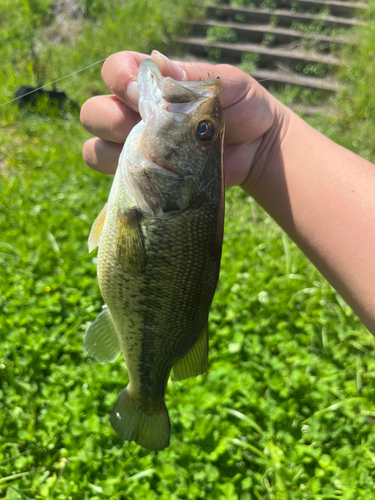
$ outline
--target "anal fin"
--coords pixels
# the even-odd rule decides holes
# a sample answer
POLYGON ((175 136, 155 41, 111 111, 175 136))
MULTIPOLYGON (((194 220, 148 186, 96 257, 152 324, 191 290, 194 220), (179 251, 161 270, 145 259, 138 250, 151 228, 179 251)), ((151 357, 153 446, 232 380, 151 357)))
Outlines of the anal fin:
POLYGON ((119 342, 111 314, 109 309, 105 308, 89 326, 86 331, 83 343, 85 348, 89 355, 93 357, 102 364, 106 362, 114 362, 122 350, 119 342))
POLYGON ((208 326, 206 326, 202 331, 194 345, 183 358, 179 359, 173 366, 173 371, 175 380, 182 380, 199 375, 205 372, 208 362, 208 326))

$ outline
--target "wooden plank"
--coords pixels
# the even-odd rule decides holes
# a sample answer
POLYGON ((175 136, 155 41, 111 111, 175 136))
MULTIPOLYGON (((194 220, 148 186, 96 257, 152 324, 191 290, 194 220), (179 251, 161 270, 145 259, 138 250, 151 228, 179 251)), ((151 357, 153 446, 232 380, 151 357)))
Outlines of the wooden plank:
POLYGON ((321 64, 334 67, 339 66, 339 62, 336 56, 319 54, 301 50, 284 50, 272 47, 264 47, 260 45, 245 43, 208 42, 205 38, 191 37, 177 37, 176 41, 182 44, 189 46, 191 50, 202 54, 207 54, 210 49, 220 49, 223 55, 234 61, 240 61, 243 55, 247 53, 258 54, 261 59, 264 63, 271 63, 277 61, 286 63, 321 64))
POLYGON ((336 92, 342 88, 340 84, 331 79, 317 78, 313 77, 301 76, 297 74, 290 74, 280 71, 255 70, 248 73, 265 87, 276 86, 294 85, 317 90, 324 90, 330 92, 336 92))
POLYGON ((319 46, 328 48, 334 45, 345 45, 349 40, 342 37, 313 33, 305 33, 301 31, 289 28, 275 27, 268 25, 256 25, 232 22, 228 21, 204 20, 204 21, 186 22, 191 25, 193 30, 193 34, 204 35, 206 30, 211 27, 218 26, 222 28, 228 28, 236 31, 239 41, 246 41, 260 43, 264 41, 264 37, 267 33, 273 37, 273 42, 269 45, 278 44, 289 44, 295 42, 300 42, 307 41, 316 43, 319 46))
MULTIPOLYGON (((248 74, 258 81, 263 86, 267 88, 289 85, 293 85, 316 90, 323 90, 329 92, 335 92, 341 89, 342 87, 339 83, 332 78, 320 78, 304 76, 279 70, 272 70, 256 69, 248 73, 248 74)), ((206 64, 210 62, 205 58, 190 54, 186 54, 183 56, 176 56, 180 61, 201 63, 206 64)), ((175 56, 170 55, 171 59, 175 56)))
POLYGON ((211 5, 207 7, 208 17, 224 20, 236 20, 240 15, 245 22, 253 24, 258 23, 269 23, 272 17, 277 19, 277 26, 289 26, 294 22, 304 24, 309 24, 315 21, 321 22, 323 26, 334 28, 345 28, 347 29, 364 24, 364 22, 356 19, 349 19, 341 17, 331 16, 327 16, 323 18, 316 14, 292 12, 287 10, 279 9, 270 10, 258 8, 249 8, 243 7, 239 8, 226 5, 211 5))
MULTIPOLYGON (((318 12, 327 9, 332 15, 342 17, 354 17, 356 13, 364 12, 368 8, 367 4, 361 1, 339 0, 274 0, 277 8, 292 10, 297 8, 300 12, 310 11, 318 12)), ((264 0, 252 0, 254 4, 254 7, 261 8, 264 0)), ((223 2, 223 4, 229 4, 228 0, 223 2)))

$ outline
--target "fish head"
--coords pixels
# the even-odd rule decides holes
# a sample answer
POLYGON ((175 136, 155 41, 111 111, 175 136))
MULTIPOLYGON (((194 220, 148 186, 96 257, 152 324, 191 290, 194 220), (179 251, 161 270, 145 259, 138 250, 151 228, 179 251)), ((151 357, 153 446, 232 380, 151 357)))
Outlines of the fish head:
POLYGON ((120 167, 127 186, 145 216, 160 218, 173 216, 193 203, 199 197, 206 196, 215 203, 220 199, 222 192, 222 149, 224 130, 224 119, 220 101, 221 84, 219 79, 197 82, 178 82, 169 77, 163 77, 153 60, 149 59, 141 63, 138 79, 139 95, 139 108, 142 121, 133 129, 126 142, 123 161, 120 160, 120 167))

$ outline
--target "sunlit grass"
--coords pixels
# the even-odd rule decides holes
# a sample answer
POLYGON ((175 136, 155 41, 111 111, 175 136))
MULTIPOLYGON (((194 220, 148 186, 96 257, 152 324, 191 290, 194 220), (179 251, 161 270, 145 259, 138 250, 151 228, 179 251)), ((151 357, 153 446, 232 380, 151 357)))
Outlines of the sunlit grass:
MULTIPOLYGON (((210 317, 210 359, 207 374, 191 380, 168 383, 167 402, 172 424, 171 446, 161 453, 149 453, 133 443, 121 443, 109 425, 109 412, 127 379, 125 365, 120 359, 113 365, 101 365, 90 359, 81 347, 85 325, 96 317, 102 304, 96 278, 95 253, 88 255, 87 238, 92 222, 106 201, 112 180, 88 170, 81 157, 81 145, 88 136, 73 113, 62 117, 43 108, 34 113, 20 113, 14 103, 2 109, 0 143, 0 390, 0 497, 30 499, 210 499, 269 500, 368 499, 375 495, 375 389, 375 341, 342 300, 270 218, 238 188, 227 192, 225 235, 221 275, 210 317)), ((375 160, 371 134, 374 125, 361 100, 353 100, 352 125, 341 97, 336 102, 337 116, 314 118, 314 124, 337 140, 375 160), (355 129, 359 119, 363 131, 355 129)), ((7 60, 1 62, 15 74, 0 75, 4 96, 9 96, 28 73, 21 64, 16 67, 7 60)), ((350 84, 369 91, 369 110, 373 104, 370 69, 362 72, 353 59, 357 79, 350 84)), ((99 67, 82 77, 82 96, 90 84, 101 89, 99 67)), ((71 86, 63 87, 73 98, 80 100, 78 75, 71 86)), ((365 55, 371 53, 371 40, 365 43, 365 55)))

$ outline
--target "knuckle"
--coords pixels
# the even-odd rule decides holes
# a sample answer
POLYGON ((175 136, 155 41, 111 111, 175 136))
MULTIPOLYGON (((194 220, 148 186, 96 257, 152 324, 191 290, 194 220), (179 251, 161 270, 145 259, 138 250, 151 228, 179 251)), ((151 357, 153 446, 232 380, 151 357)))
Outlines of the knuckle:
POLYGON ((82 124, 84 127, 86 126, 90 116, 93 104, 93 99, 94 101, 95 97, 93 97, 84 102, 82 106, 81 105, 80 116, 80 120, 82 124))
POLYGON ((114 109, 110 119, 108 129, 110 136, 114 142, 120 143, 123 142, 122 132, 124 123, 123 125, 124 118, 122 114, 118 110, 114 109))
POLYGON ((82 148, 82 154, 84 162, 89 166, 93 166, 96 162, 94 160, 93 155, 92 140, 90 140, 85 142, 82 148))

